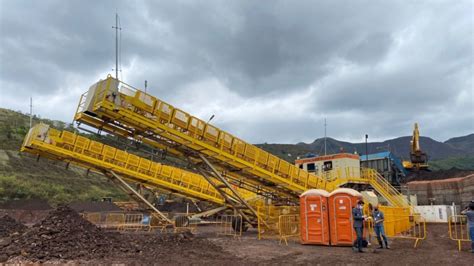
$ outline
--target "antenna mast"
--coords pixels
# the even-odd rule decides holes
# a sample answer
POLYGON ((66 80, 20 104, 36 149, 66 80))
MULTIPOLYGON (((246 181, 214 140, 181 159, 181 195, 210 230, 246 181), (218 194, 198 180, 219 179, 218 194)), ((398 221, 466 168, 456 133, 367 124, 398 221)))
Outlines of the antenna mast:
POLYGON ((119 42, 118 39, 118 31, 121 30, 121 29, 118 24, 119 17, 117 12, 116 14, 116 20, 115 27, 113 26, 111 27, 115 29, 116 36, 115 41, 115 57, 116 64, 115 69, 116 79, 118 79, 118 70, 119 72, 118 59, 119 42))
POLYGON ((327 140, 326 142, 327 138, 327 128, 326 117, 324 120, 324 155, 327 155, 327 140))
POLYGON ((32 126, 32 120, 33 116, 32 111, 33 106, 32 103, 32 97, 30 97, 30 118, 29 127, 31 130, 32 126))

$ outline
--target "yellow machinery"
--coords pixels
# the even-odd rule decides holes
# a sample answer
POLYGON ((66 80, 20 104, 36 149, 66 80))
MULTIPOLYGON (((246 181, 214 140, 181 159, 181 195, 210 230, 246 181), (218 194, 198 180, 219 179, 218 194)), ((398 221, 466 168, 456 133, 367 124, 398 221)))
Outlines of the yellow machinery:
MULTIPOLYGON (((138 183, 151 188, 159 188, 193 199, 204 200, 219 205, 226 205, 225 200, 213 186, 201 175, 155 162, 92 140, 68 131, 57 131, 44 124, 39 124, 30 129, 20 150, 48 158, 78 165, 87 169, 101 173, 126 186, 128 191, 134 191, 125 181, 138 183)), ((232 187, 248 201, 257 206, 261 200, 255 194, 237 187, 232 187)), ((171 223, 165 216, 161 215, 163 221, 171 223)), ((150 205, 159 215, 161 213, 150 205)), ((231 198, 230 200, 237 201, 231 198)))
POLYGON ((353 177, 350 173, 352 169, 347 169, 347 176, 341 179, 342 173, 336 173, 332 176, 323 178, 310 173, 272 155, 179 109, 169 104, 112 77, 108 77, 92 85, 86 93, 82 95, 75 115, 75 120, 79 125, 84 124, 94 127, 100 131, 104 131, 153 146, 179 158, 186 158, 204 176, 218 176, 229 183, 269 199, 275 204, 295 203, 302 192, 312 188, 319 188, 331 191, 336 188, 347 183, 363 183, 371 185, 394 206, 404 207, 409 205, 399 192, 395 189, 375 171, 365 170, 361 176, 353 177))
POLYGON ((331 190, 330 184, 320 177, 299 169, 295 166, 233 136, 167 103, 136 89, 109 76, 108 78, 93 85, 86 94, 82 95, 75 118, 76 121, 113 134, 134 139, 160 149, 166 150, 169 154, 188 159, 195 165, 204 165, 211 174, 219 173, 231 182, 265 197, 283 202, 292 201, 301 193, 307 189, 317 187, 331 190))
POLYGON ((405 169, 412 171, 424 170, 428 170, 428 157, 426 153, 421 150, 419 141, 420 133, 419 135, 418 123, 415 123, 410 147, 410 161, 403 161, 403 165, 405 169))
MULTIPOLYGON (((184 161, 193 167, 191 171, 186 171, 154 162, 66 131, 60 132, 43 125, 32 128, 25 140, 22 150, 50 158, 70 162, 102 173, 133 191, 126 181, 141 184, 150 188, 157 188, 179 194, 185 197, 207 201, 218 205, 232 208, 238 216, 253 225, 265 225, 260 212, 268 206, 283 205, 297 205, 299 194, 308 189, 319 188, 331 191, 338 187, 348 183, 369 184, 393 206, 405 208, 410 206, 404 197, 374 170, 370 169, 341 169, 332 172, 330 176, 321 177, 310 173, 274 156, 171 105, 112 77, 108 77, 92 85, 86 93, 82 95, 74 118, 79 126, 85 124, 102 131, 159 149, 176 158, 184 161)), ((134 192, 136 196, 140 197, 139 193, 134 192)))

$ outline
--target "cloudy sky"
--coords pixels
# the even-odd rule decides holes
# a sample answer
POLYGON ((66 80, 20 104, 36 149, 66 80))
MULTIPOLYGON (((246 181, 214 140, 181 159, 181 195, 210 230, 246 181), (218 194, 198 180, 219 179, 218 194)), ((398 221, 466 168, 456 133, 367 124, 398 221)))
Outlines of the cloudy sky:
POLYGON ((119 13, 122 29, 121 79, 139 88, 147 79, 152 94, 205 120, 215 113, 214 124, 250 142, 288 143, 309 142, 324 135, 324 117, 328 122, 328 135, 341 140, 362 141, 365 133, 372 140, 381 140, 410 134, 415 121, 421 123, 421 134, 443 141, 451 137, 474 133, 473 59, 474 43, 474 1, 250 1, 45 1, 0 0, 0 107, 28 112, 28 98, 33 97, 35 113, 48 118, 71 121, 80 95, 93 83, 111 73, 114 66, 114 36, 115 11, 119 13))

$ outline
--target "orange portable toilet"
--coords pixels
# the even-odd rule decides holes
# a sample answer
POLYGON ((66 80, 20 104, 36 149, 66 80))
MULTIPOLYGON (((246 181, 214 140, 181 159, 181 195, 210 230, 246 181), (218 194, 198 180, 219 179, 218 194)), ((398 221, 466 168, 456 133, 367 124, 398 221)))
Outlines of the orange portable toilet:
POLYGON ((301 244, 315 244, 330 245, 330 239, 328 215, 328 208, 327 204, 329 195, 327 191, 319 189, 311 189, 300 195, 300 224, 301 244))
POLYGON ((353 228, 352 210, 357 204, 358 200, 362 199, 362 194, 353 189, 345 188, 339 188, 330 193, 328 202, 329 208, 329 214, 331 234, 331 245, 352 246, 354 241, 356 240, 356 234, 353 228))

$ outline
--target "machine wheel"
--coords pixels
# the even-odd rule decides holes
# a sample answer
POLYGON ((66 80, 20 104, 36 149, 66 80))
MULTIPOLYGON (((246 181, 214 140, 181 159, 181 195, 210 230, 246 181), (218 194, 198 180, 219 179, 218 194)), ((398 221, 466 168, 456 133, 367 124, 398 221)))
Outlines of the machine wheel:
POLYGON ((242 230, 242 232, 246 232, 248 230, 248 226, 246 222, 242 221, 242 218, 239 216, 232 218, 232 226, 233 230, 237 232, 240 231, 240 227, 242 230))
POLYGON ((175 219, 175 226, 178 227, 185 227, 189 226, 189 218, 185 216, 177 216, 175 219))

